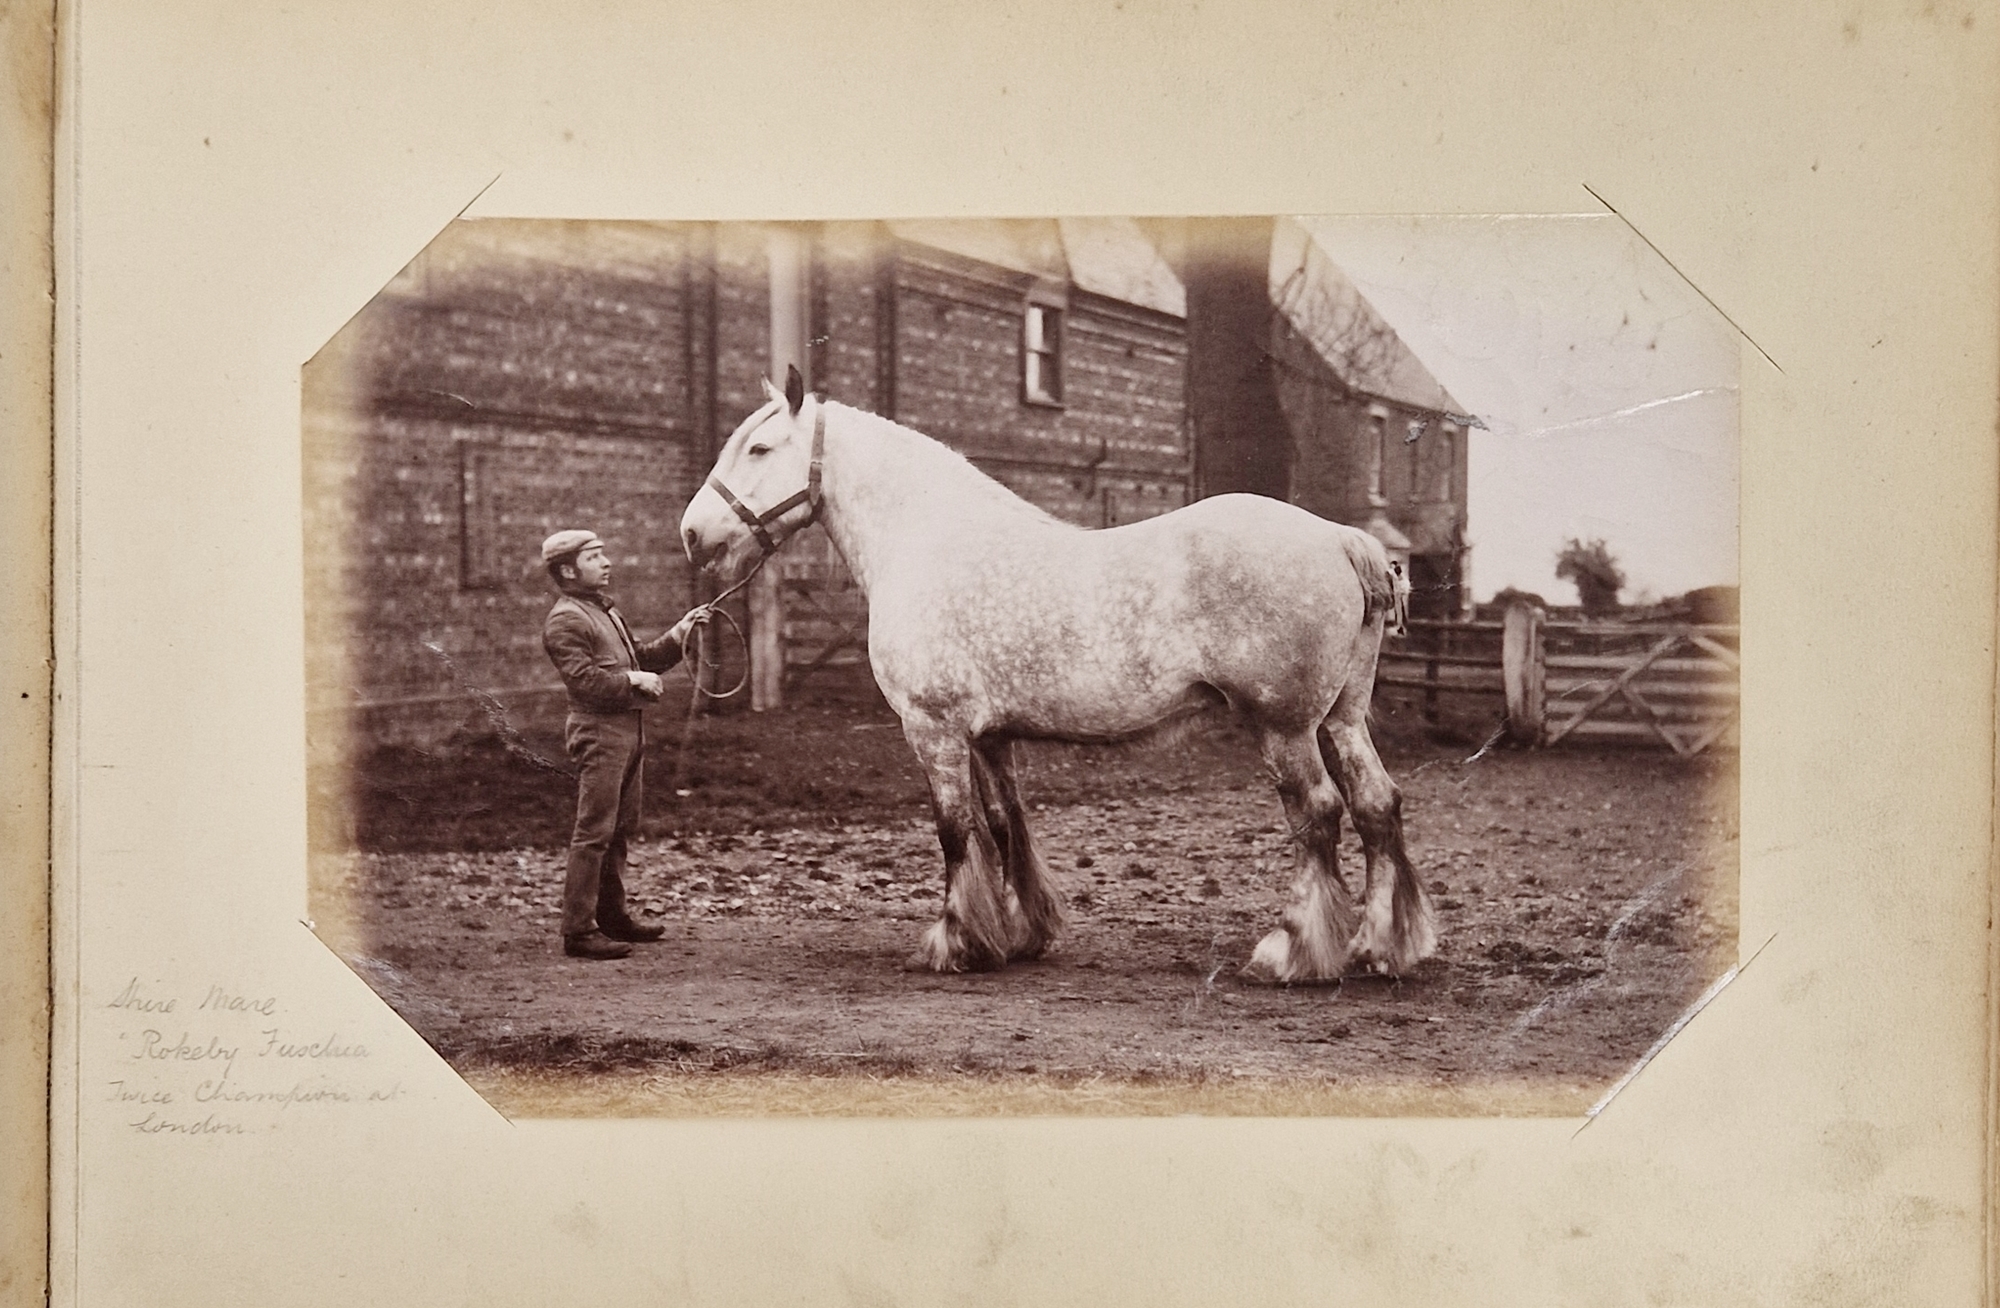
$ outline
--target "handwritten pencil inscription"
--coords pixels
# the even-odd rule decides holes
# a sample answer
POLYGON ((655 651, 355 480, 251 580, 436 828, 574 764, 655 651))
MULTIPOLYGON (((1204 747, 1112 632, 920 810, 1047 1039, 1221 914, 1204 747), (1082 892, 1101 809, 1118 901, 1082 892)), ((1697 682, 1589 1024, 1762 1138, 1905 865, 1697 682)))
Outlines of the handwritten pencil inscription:
POLYGON ((102 1005, 129 1022, 116 1032, 116 1051, 103 1082, 103 1100, 135 1136, 164 1140, 198 1140, 262 1134, 299 1120, 300 1112, 342 1111, 393 1103, 407 1094, 399 1083, 369 1077, 369 1046, 336 1030, 289 1025, 279 996, 220 983, 208 984, 198 995, 134 976, 102 1005))

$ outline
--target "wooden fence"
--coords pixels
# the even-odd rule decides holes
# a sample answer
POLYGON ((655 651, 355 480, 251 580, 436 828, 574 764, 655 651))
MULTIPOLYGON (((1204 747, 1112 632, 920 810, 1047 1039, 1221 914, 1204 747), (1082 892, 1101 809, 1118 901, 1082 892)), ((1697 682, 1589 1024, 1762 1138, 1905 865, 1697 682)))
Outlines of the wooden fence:
POLYGON ((1385 641, 1376 685, 1417 700, 1427 721, 1447 712, 1483 711, 1503 725, 1509 738, 1526 745, 1551 746, 1566 740, 1608 740, 1662 744, 1688 757, 1714 746, 1734 747, 1738 706, 1739 629, 1734 626, 1666 622, 1550 621, 1538 606, 1515 605, 1498 621, 1411 620, 1406 634, 1385 641))

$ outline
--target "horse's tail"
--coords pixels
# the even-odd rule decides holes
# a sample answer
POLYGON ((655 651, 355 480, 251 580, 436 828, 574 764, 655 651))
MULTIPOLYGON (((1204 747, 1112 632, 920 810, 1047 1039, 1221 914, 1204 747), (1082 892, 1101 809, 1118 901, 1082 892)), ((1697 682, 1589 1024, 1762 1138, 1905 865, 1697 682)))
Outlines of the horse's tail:
POLYGON ((1364 599, 1363 623, 1369 622, 1378 614, 1388 614, 1388 625, 1394 626, 1403 606, 1407 583, 1393 570, 1383 545, 1377 538, 1363 531, 1351 529, 1342 533, 1343 548, 1360 582, 1364 599))

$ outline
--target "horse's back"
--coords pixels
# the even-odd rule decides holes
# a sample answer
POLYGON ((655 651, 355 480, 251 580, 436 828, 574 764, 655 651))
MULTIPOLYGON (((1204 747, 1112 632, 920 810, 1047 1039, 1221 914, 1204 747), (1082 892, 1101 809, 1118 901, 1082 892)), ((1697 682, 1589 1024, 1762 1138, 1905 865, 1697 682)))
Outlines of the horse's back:
POLYGON ((1368 608, 1387 573, 1387 561, 1378 542, 1365 532, 1318 516, 1286 502, 1252 494, 1228 494, 1204 499, 1166 514, 1101 533, 1108 537, 1123 534, 1135 554, 1165 554, 1185 559, 1192 570, 1190 581, 1208 591, 1218 585, 1246 598, 1276 596, 1291 604, 1317 594, 1330 600, 1354 594, 1368 608))
POLYGON ((1371 537, 1275 499, 1228 494, 1122 527, 1085 530, 1053 522, 973 520, 938 535, 871 594, 870 656, 892 701, 942 705, 971 695, 976 721, 1023 732, 1116 738, 1174 716, 1216 690, 1239 707, 1285 716, 1322 715, 1357 666, 1357 644, 1370 615, 1370 590, 1362 575, 1381 549, 1371 537))
POLYGON ((1323 518, 1293 504, 1257 494, 1231 493, 1204 498, 1170 512, 1098 533, 1108 537, 1123 534, 1138 536, 1183 534, 1284 549, 1324 549, 1336 546, 1343 535, 1357 530, 1323 518))

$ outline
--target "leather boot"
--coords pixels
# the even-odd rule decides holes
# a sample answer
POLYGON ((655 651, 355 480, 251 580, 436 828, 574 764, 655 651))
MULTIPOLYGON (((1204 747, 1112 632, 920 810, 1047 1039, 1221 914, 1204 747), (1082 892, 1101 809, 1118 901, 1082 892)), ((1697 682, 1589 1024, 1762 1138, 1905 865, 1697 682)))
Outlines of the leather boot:
POLYGON ((610 938, 600 931, 593 931, 566 936, 564 940, 564 951, 567 956, 598 960, 613 960, 628 957, 631 951, 629 945, 610 938))
POLYGON ((600 913, 599 922, 599 932, 613 941, 639 943, 658 941, 665 935, 665 927, 657 924, 643 923, 624 915, 608 917, 600 913))

